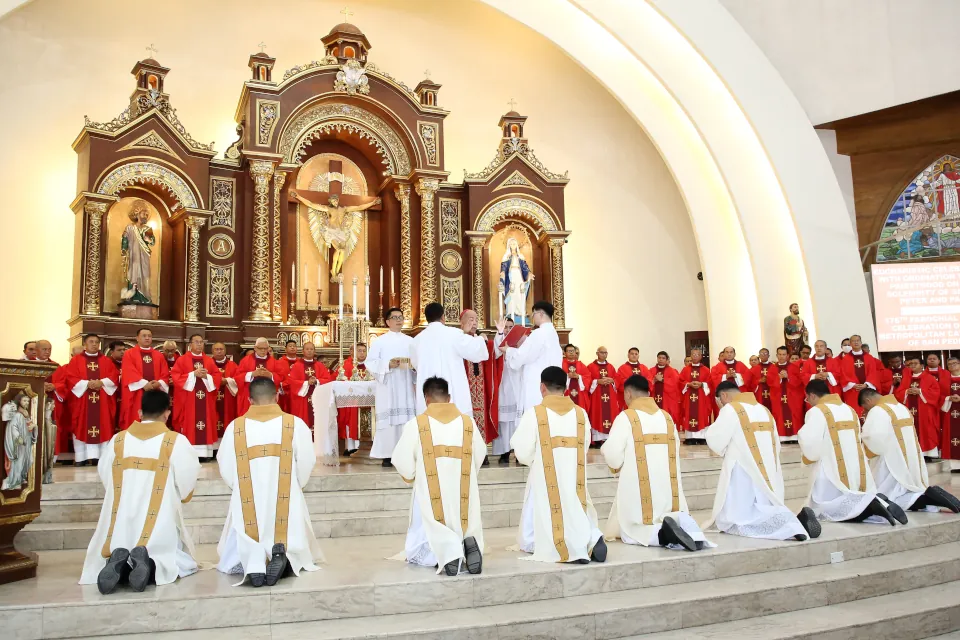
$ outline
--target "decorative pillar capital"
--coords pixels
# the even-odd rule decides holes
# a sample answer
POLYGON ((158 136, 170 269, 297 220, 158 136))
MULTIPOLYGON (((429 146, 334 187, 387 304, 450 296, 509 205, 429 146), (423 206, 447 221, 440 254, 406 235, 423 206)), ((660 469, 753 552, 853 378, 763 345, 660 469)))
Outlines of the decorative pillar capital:
POLYGON ((273 174, 275 165, 274 162, 267 160, 251 160, 249 167, 250 172, 255 178, 262 177, 268 178, 273 174))
POLYGON ((200 229, 201 229, 205 226, 207 221, 206 218, 199 216, 190 216, 185 219, 185 224, 190 231, 191 235, 198 234, 200 229))
POLYGON ((437 178, 420 178, 416 185, 416 193, 422 197, 420 198, 432 198, 436 193, 439 188, 440 180, 437 178))
POLYGON ((401 183, 396 186, 395 193, 400 205, 401 222, 400 229, 400 306, 404 315, 404 327, 411 327, 413 323, 412 296, 411 218, 410 209, 410 202, 411 188, 410 184, 401 183))

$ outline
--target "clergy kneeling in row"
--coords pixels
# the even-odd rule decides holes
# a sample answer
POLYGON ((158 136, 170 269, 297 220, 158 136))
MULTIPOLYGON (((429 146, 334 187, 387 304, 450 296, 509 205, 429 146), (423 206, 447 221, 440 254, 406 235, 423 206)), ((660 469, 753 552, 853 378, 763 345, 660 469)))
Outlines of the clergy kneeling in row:
POLYGON ((486 453, 486 444, 471 416, 461 412, 457 405, 452 403, 448 384, 445 379, 436 376, 425 379, 422 388, 426 411, 404 425, 400 438, 392 454, 392 464, 405 481, 414 485, 409 523, 403 557, 411 564, 434 567, 450 576, 457 576, 464 566, 470 574, 480 574, 482 569, 483 538, 478 483, 477 477, 486 453))
POLYGON ((620 537, 624 543, 648 546, 662 546, 693 551, 710 546, 697 524, 689 514, 683 491, 680 464, 680 440, 675 423, 669 414, 659 408, 650 394, 650 382, 642 375, 631 375, 623 384, 624 398, 627 408, 616 417, 601 451, 609 468, 619 475, 616 497, 604 533, 609 541, 620 537))
POLYGON ((715 394, 721 407, 713 424, 707 429, 706 438, 708 447, 723 459, 711 520, 703 526, 706 530, 713 522, 721 532, 749 537, 782 540, 793 538, 800 541, 820 536, 821 527, 813 511, 807 506, 796 516, 784 505, 784 484, 780 459, 780 444, 772 414, 762 405, 758 403, 753 393, 741 391, 736 382, 725 380, 717 385, 715 394))
POLYGON ((533 554, 532 560, 547 562, 574 562, 586 564, 592 561, 605 562, 608 548, 598 527, 598 518, 587 487, 586 458, 591 427, 585 411, 566 395, 567 373, 558 366, 547 366, 540 375, 542 402, 523 413, 510 444, 519 463, 530 467, 522 510, 519 536, 520 550, 533 554))
POLYGON ((938 511, 942 507, 956 513, 960 513, 960 500, 938 486, 929 486, 927 470, 913 417, 909 409, 897 401, 893 395, 883 396, 873 388, 867 387, 860 391, 858 401, 866 416, 861 435, 863 444, 870 461, 877 488, 881 495, 904 510, 919 511, 938 511))
POLYGON ((806 386, 806 400, 812 407, 805 415, 804 425, 798 434, 804 464, 814 465, 812 484, 807 504, 821 520, 840 522, 872 522, 907 523, 907 516, 900 507, 879 495, 861 443, 859 419, 854 409, 845 403, 838 394, 831 394, 826 382, 812 379, 806 386))
POLYGON ((160 390, 147 390, 142 393, 139 420, 113 437, 104 447, 97 470, 106 490, 98 524, 87 551, 80 584, 96 584, 101 594, 109 594, 122 584, 127 584, 140 593, 151 583, 162 585, 195 573, 198 569, 191 540, 183 521, 181 504, 191 500, 200 468, 197 454, 185 436, 167 429, 166 424, 170 414, 170 401, 167 393, 160 390))
POLYGON ((308 427, 300 418, 282 412, 277 402, 277 388, 271 377, 254 377, 248 385, 250 405, 249 411, 229 425, 225 431, 217 459, 221 476, 232 492, 227 517, 218 546, 219 559, 218 570, 224 573, 242 575, 241 585, 249 575, 253 587, 272 586, 289 571, 298 576, 301 570, 312 571, 318 568, 315 563, 323 558, 312 524, 302 489, 308 482, 316 460, 311 434, 308 427))

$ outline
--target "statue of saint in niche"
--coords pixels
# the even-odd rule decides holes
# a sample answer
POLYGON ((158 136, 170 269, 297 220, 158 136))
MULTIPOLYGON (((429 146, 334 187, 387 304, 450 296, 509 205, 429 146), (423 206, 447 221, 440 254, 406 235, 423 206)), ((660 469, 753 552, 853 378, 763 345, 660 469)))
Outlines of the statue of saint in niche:
POLYGON ((356 247, 362 232, 363 212, 382 203, 379 197, 367 203, 355 206, 340 206, 338 194, 330 194, 327 205, 318 204, 306 199, 295 191, 291 191, 290 195, 309 208, 309 228, 315 244, 325 260, 330 262, 330 271, 331 281, 335 280, 340 273, 344 262, 351 254, 356 247), (334 252, 331 261, 328 256, 331 247, 334 252))
POLYGON ((151 256, 157 239, 148 223, 151 213, 145 200, 138 199, 133 202, 131 210, 128 215, 132 223, 125 228, 121 242, 121 255, 123 268, 126 278, 126 283, 121 292, 122 304, 153 304, 150 298, 151 256))
POLYGON ((34 445, 37 440, 37 425, 31 417, 31 398, 25 393, 21 392, 12 400, 2 406, 2 419, 6 426, 4 438, 4 458, 3 463, 5 475, 0 490, 14 490, 19 489, 28 482, 29 474, 34 462, 34 445))
POLYGON ((527 298, 534 278, 528 263, 520 250, 519 241, 514 237, 510 237, 507 242, 506 251, 501 261, 499 285, 499 290, 503 296, 504 317, 513 319, 515 323, 520 324, 526 317, 527 298))

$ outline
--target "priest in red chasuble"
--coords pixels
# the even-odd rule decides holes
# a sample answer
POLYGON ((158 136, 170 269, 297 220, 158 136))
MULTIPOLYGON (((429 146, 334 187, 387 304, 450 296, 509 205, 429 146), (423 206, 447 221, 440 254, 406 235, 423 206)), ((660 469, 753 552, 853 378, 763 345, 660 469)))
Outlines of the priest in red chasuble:
MULTIPOLYGON (((475 423, 483 435, 486 443, 491 443, 499 435, 499 389, 501 381, 504 361, 495 350, 493 340, 485 340, 488 358, 481 362, 476 363, 464 360, 471 397, 472 411, 475 423)), ((472 309, 466 309, 461 313, 460 320, 461 329, 466 335, 477 336, 478 316, 472 309)), ((506 331, 506 320, 502 318, 497 323, 498 333, 506 331)))
POLYGON ((687 442, 705 440, 703 431, 712 421, 714 413, 714 404, 712 400, 712 391, 710 370, 702 361, 702 353, 701 349, 693 348, 690 353, 691 363, 685 366, 679 377, 681 387, 680 402, 680 409, 681 421, 677 423, 684 435, 687 442))
POLYGON ((273 357, 269 343, 266 338, 262 337, 255 341, 254 353, 248 355, 239 363, 235 378, 238 389, 237 397, 237 418, 245 415, 250 406, 249 385, 255 377, 266 377, 271 379, 275 385, 279 385, 279 377, 275 374, 276 366, 276 361, 273 357))
POLYGON ((779 405, 780 414, 777 420, 778 432, 781 442, 798 442, 798 430, 803 426, 805 413, 805 383, 801 370, 801 362, 799 354, 794 353, 788 357, 786 346, 777 348, 777 358, 775 374, 778 378, 779 386, 779 393, 776 400, 779 405))
POLYGON ((125 429, 135 421, 139 420, 140 403, 143 391, 159 389, 169 393, 167 381, 169 376, 168 366, 163 355, 152 347, 152 331, 147 328, 140 328, 137 333, 137 346, 124 352, 122 362, 121 379, 124 389, 121 397, 120 428, 125 429))
MULTIPOLYGON (((647 367, 639 362, 639 349, 635 347, 631 347, 628 351, 628 360, 618 368, 617 375, 621 382, 625 383, 628 378, 633 375, 639 375, 647 379, 649 371, 647 367)), ((621 406, 625 408, 626 406, 623 393, 622 383, 620 386, 620 394, 621 406)))
POLYGON ((216 425, 218 420, 216 409, 217 395, 221 380, 219 369, 212 358, 204 353, 204 338, 198 334, 190 336, 189 351, 179 358, 175 364, 172 373, 175 400, 174 409, 174 430, 184 435, 190 442, 201 461, 207 461, 212 458, 218 442, 218 437, 216 425))
POLYGON ((949 392, 951 374, 949 370, 940 366, 940 357, 936 352, 931 352, 926 355, 926 372, 937 379, 940 387, 940 395, 941 399, 945 398, 949 392))
POLYGON ((804 386, 813 379, 818 379, 826 382, 831 394, 840 394, 840 378, 839 361, 832 358, 828 355, 828 349, 825 341, 817 340, 814 344, 815 354, 803 363, 802 372, 804 386))
POLYGON ((758 403, 766 407, 772 414, 778 425, 782 420, 780 413, 781 405, 779 401, 781 393, 779 372, 774 362, 770 360, 770 352, 766 347, 759 350, 759 361, 751 370, 751 376, 755 384, 754 393, 758 403))
POLYGON ((236 417, 238 385, 236 381, 238 366, 233 360, 227 357, 225 344, 217 341, 212 348, 212 357, 221 377, 216 400, 217 426, 217 437, 218 447, 225 429, 236 417))
POLYGON ((738 385, 740 392, 753 393, 754 387, 751 373, 746 365, 736 359, 736 351, 732 346, 727 346, 721 351, 719 361, 712 367, 711 374, 712 388, 716 389, 720 383, 728 380, 738 385))
POLYGON ((577 346, 568 343, 564 348, 564 358, 562 365, 567 374, 567 386, 564 395, 570 397, 573 402, 589 413, 589 391, 591 384, 591 376, 587 367, 579 360, 577 346))
POLYGON ((84 351, 72 359, 65 372, 66 386, 70 391, 73 440, 76 466, 82 466, 88 460, 99 460, 101 447, 112 438, 116 407, 115 395, 119 387, 118 371, 110 358, 100 353, 100 338, 94 334, 86 334, 83 339, 84 351))
POLYGON ((926 372, 919 357, 911 356, 906 361, 906 368, 901 384, 894 392, 895 398, 909 409, 913 417, 921 449, 926 458, 939 458, 939 447, 941 443, 940 430, 940 409, 942 405, 939 383, 935 377, 926 372))
POLYGON ((862 423, 863 419, 863 410, 858 401, 858 396, 861 389, 868 387, 879 390, 881 386, 879 364, 876 359, 864 353, 862 346, 862 341, 860 335, 854 335, 850 337, 851 351, 840 360, 840 382, 842 389, 844 402, 855 410, 862 423))
MULTIPOLYGON (((71 393, 66 381, 66 373, 69 366, 69 364, 59 366, 50 377, 54 392, 54 420, 57 426, 57 431, 54 452, 57 460, 65 460, 73 458, 73 427, 71 409, 74 397, 71 393)), ((84 351, 84 346, 75 344, 70 351, 71 360, 84 351)))
MULTIPOLYGON (((359 407, 354 407, 337 408, 338 437, 344 440, 345 455, 349 456, 358 450, 360 445, 359 432, 359 407)), ((344 360, 343 365, 344 375, 348 380, 352 378, 356 367, 358 377, 364 377, 366 370, 365 362, 367 355, 367 346, 362 343, 357 343, 353 354, 344 360)), ((339 371, 339 366, 333 370, 335 379, 339 371)))
POLYGON ((282 411, 289 413, 291 412, 291 393, 288 378, 293 367, 298 362, 297 349, 297 343, 292 340, 288 340, 285 345, 285 354, 276 360, 276 372, 278 377, 279 405, 282 411))
POLYGON ((657 363, 649 369, 648 378, 651 396, 659 408, 668 413, 676 424, 680 424, 682 420, 680 404, 681 386, 679 372, 669 365, 670 359, 668 353, 661 350, 657 355, 657 363))
POLYGON ((305 342, 303 346, 303 358, 293 365, 288 378, 288 384, 290 391, 290 413, 304 421, 312 432, 314 427, 313 392, 318 385, 322 385, 334 379, 327 368, 320 360, 315 358, 316 349, 313 342, 305 342))
POLYGON ((950 460, 951 473, 960 473, 960 359, 952 357, 947 360, 947 369, 951 375, 948 393, 944 398, 941 407, 942 420, 941 457, 950 460))
POLYGON ((607 439, 612 423, 622 410, 620 399, 620 390, 621 384, 615 366, 607 360, 608 350, 602 345, 596 350, 597 359, 587 367, 590 378, 590 405, 589 414, 592 431, 592 446, 598 449, 602 441, 607 439))
POLYGON ((881 389, 880 391, 882 395, 888 395, 898 388, 903 376, 903 361, 900 355, 890 357, 886 362, 886 366, 881 371, 881 389))

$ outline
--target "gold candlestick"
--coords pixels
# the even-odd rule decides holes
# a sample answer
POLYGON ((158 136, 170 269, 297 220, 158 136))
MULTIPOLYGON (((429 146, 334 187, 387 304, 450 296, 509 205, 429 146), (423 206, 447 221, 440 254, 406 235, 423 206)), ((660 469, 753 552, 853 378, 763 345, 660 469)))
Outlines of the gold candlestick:
POLYGON ((299 325, 299 319, 296 310, 296 293, 294 289, 291 289, 289 299, 289 311, 286 325, 295 326, 299 325))
POLYGON ((378 295, 379 299, 379 303, 378 305, 379 311, 378 316, 375 323, 375 326, 380 327, 384 327, 385 323, 383 317, 383 293, 381 290, 378 295))
POLYGON ((322 289, 317 287, 317 313, 314 325, 322 326, 322 308, 321 310, 322 289))

